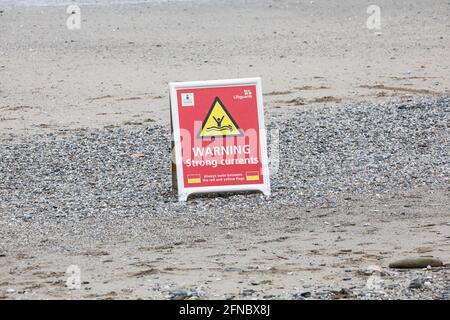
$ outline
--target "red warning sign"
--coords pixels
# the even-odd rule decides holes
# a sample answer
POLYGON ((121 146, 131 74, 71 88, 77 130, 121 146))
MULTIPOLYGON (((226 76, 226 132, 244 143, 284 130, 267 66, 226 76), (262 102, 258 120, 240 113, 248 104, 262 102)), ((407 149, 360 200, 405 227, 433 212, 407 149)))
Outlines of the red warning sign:
POLYGON ((261 190, 265 195, 270 195, 270 188, 267 159, 266 135, 264 125, 261 83, 259 78, 224 80, 170 83, 172 129, 174 142, 175 164, 173 172, 175 186, 178 190, 180 200, 186 200, 189 194, 195 193, 252 190, 261 190))

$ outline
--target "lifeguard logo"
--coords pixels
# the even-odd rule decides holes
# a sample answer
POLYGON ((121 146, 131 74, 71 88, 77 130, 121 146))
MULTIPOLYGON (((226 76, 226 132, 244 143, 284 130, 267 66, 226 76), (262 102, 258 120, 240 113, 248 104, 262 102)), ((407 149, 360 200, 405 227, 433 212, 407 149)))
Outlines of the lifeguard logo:
POLYGON ((251 90, 245 89, 247 90, 243 90, 243 95, 234 95, 233 98, 234 100, 238 100, 251 99, 253 98, 253 95, 251 90))
POLYGON ((241 136, 243 135, 242 131, 232 117, 218 97, 216 97, 209 111, 205 118, 198 136, 200 138, 220 137, 241 136))
POLYGON ((181 95, 182 99, 182 106, 185 107, 190 107, 194 106, 195 103, 194 98, 194 94, 192 93, 184 93, 181 95))

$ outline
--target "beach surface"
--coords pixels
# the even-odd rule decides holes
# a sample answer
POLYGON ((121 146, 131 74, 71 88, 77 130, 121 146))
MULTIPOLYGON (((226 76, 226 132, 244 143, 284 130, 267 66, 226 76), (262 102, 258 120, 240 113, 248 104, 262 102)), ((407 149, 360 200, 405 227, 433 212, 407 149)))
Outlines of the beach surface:
POLYGON ((68 30, 66 6, 13 6, 0 3, 0 298, 5 299, 349 299, 448 299, 450 295, 450 157, 449 153, 450 93, 450 3, 443 1, 377 2, 381 9, 381 30, 366 28, 368 1, 282 1, 177 1, 108 5, 81 5, 81 30, 68 30), (269 152, 279 147, 281 161, 272 173, 272 195, 269 199, 257 193, 193 197, 188 203, 179 203, 171 188, 168 82, 249 77, 262 77, 267 130, 279 134, 279 146, 269 133, 269 152), (411 269, 390 269, 388 264, 406 257, 434 257, 443 262, 439 267, 411 269), (79 274, 79 287, 73 288, 71 279, 79 274))

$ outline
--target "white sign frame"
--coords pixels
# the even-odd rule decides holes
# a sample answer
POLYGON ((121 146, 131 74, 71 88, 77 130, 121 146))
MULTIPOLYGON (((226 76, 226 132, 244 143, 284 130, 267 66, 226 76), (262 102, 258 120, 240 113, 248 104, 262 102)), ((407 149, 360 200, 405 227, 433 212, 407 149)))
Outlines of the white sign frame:
POLYGON ((192 194, 247 191, 261 191, 265 196, 270 196, 270 182, 267 147, 267 138, 264 120, 264 111, 261 78, 257 77, 253 78, 230 79, 220 80, 199 81, 181 82, 169 82, 171 116, 172 126, 172 137, 174 142, 174 146, 177 182, 178 196, 179 201, 187 201, 188 196, 192 194), (184 187, 182 159, 178 107, 177 90, 182 89, 208 88, 234 86, 243 86, 245 85, 255 85, 256 89, 256 97, 258 113, 259 136, 262 167, 262 174, 264 178, 264 184, 258 184, 234 185, 222 186, 194 187, 184 187))

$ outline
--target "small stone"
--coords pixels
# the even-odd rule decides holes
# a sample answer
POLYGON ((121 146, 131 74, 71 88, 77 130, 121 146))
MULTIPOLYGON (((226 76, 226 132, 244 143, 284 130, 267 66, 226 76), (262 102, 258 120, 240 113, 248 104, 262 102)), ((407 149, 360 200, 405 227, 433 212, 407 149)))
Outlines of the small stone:
POLYGON ((423 279, 421 278, 416 278, 411 281, 409 285, 409 289, 421 289, 423 287, 424 283, 423 279))
POLYGON ((300 295, 305 298, 311 297, 311 292, 309 291, 303 291, 305 292, 301 292, 300 295))
POLYGON ((369 276, 378 273, 381 275, 385 275, 381 268, 378 266, 374 265, 371 265, 366 268, 358 271, 358 273, 364 275, 369 276))
POLYGON ((245 290, 241 290, 240 295, 243 296, 251 296, 255 294, 256 292, 255 290, 251 289, 243 289, 245 290))
POLYGON ((206 293, 202 288, 198 287, 197 289, 196 287, 195 293, 194 291, 195 296, 199 297, 203 297, 206 296, 206 293))
POLYGON ((443 266, 443 262, 440 260, 435 258, 429 257, 414 257, 412 258, 408 258, 395 261, 389 264, 390 269, 391 268, 406 269, 421 268, 425 268, 429 266, 434 267, 438 267, 443 266))
POLYGON ((189 297, 189 295, 187 291, 182 289, 173 289, 169 291, 169 299, 174 300, 183 300, 189 297))
POLYGON ((302 299, 311 297, 311 292, 309 291, 304 291, 299 289, 295 289, 297 290, 292 294, 292 297, 295 299, 302 300, 302 299))
POLYGON ((338 291, 334 291, 333 293, 334 295, 334 299, 344 299, 349 298, 353 296, 353 292, 349 289, 345 288, 342 288, 342 289, 338 291))
POLYGON ((241 269, 237 267, 225 267, 223 271, 226 272, 241 272, 241 269))
POLYGON ((138 159, 145 156, 144 155, 143 153, 134 153, 130 156, 134 159, 138 159))

